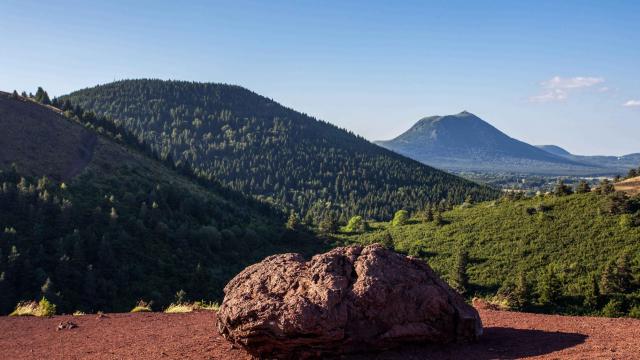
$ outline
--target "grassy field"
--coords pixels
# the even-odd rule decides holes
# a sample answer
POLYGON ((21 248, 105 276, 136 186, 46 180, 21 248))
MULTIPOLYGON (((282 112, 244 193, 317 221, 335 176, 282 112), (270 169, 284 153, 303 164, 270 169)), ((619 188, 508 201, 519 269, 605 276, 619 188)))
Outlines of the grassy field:
MULTIPOLYGON (((611 215, 605 211, 608 197, 594 193, 558 197, 546 196, 520 200, 506 200, 464 205, 443 213, 444 226, 413 217, 406 226, 392 226, 388 223, 370 223, 371 230, 364 233, 342 233, 337 235, 340 243, 370 243, 382 241, 390 235, 397 251, 426 259, 435 270, 451 282, 455 276, 456 256, 461 246, 467 249, 469 255, 468 272, 471 284, 469 295, 485 296, 495 294, 503 284, 515 281, 518 274, 523 273, 535 292, 536 285, 544 274, 550 271, 558 277, 565 301, 576 303, 587 292, 594 276, 599 279, 605 266, 626 253, 631 255, 631 267, 637 278, 640 259, 640 227, 630 225, 628 219, 630 215, 611 215)), ((558 312, 589 312, 580 306, 571 310, 555 307, 558 312)))

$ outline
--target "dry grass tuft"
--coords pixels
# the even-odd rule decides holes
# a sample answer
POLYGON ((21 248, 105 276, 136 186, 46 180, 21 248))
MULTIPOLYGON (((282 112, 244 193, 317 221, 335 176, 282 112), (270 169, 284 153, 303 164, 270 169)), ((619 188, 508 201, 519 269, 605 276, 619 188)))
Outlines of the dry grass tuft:
POLYGON ((220 306, 217 302, 209 302, 200 301, 192 303, 173 303, 167 307, 164 311, 166 313, 187 313, 198 310, 214 311, 218 311, 220 306))
POLYGON ((39 302, 33 301, 25 301, 18 303, 15 309, 9 316, 33 316, 42 317, 51 316, 55 315, 56 311, 56 306, 43 297, 39 302))
POLYGON ((194 304, 182 303, 172 303, 163 311, 166 313, 187 313, 192 312, 195 308, 194 309, 194 304))
POLYGON ((152 312, 151 303, 143 300, 139 300, 135 307, 130 311, 131 313, 144 312, 152 312))

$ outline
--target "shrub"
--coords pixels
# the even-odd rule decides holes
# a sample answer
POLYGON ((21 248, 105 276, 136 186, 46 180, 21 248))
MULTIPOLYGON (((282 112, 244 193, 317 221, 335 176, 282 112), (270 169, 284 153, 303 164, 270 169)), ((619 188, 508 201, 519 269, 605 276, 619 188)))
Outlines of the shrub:
POLYGON ((39 302, 31 301, 22 302, 18 303, 15 309, 9 316, 36 316, 40 317, 51 316, 55 315, 56 311, 56 305, 47 300, 44 296, 39 302))
POLYGON ((353 233, 360 232, 365 232, 369 230, 369 226, 368 222, 363 219, 362 216, 356 215, 351 218, 348 223, 344 229, 345 232, 353 233))
POLYGON ((166 313, 188 313, 193 311, 194 310, 194 306, 193 304, 183 303, 172 303, 163 311, 166 313))
POLYGON ((391 226, 400 226, 405 225, 407 224, 409 219, 409 215, 408 211, 404 210, 400 210, 395 213, 395 214, 393 219, 391 223, 391 226))
POLYGON ((624 316, 623 304, 620 300, 616 299, 611 299, 604 307, 602 311, 602 314, 607 317, 620 317, 624 316))
POLYGON ((87 314, 79 310, 78 310, 76 311, 71 315, 76 316, 82 316, 87 314))
POLYGON ((196 302, 195 305, 196 305, 198 310, 218 311, 221 305, 217 302, 209 302, 199 301, 201 302, 196 302))
POLYGON ((38 304, 34 301, 23 301, 25 302, 20 302, 17 304, 15 310, 8 316, 37 316, 38 308, 38 304))
POLYGON ((151 303, 143 300, 139 300, 135 307, 130 311, 131 313, 142 312, 152 312, 151 303))
POLYGON ((635 307, 631 308, 628 315, 629 315, 629 317, 640 319, 640 305, 636 306, 633 306, 635 307))
POLYGON ((220 307, 220 304, 216 302, 197 301, 193 303, 173 303, 168 306, 164 311, 166 313, 188 313, 194 311, 200 310, 213 311, 218 311, 220 307))

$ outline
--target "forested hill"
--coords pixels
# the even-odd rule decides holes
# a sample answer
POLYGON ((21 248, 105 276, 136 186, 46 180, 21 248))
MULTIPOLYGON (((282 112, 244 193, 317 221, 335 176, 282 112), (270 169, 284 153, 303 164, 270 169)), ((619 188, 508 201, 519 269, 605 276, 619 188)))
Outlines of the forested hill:
POLYGON ((89 120, 90 114, 65 113, 68 118, 27 98, 0 92, 0 123, 2 127, 0 161, 0 314, 10 313, 19 301, 38 300, 43 296, 57 305, 59 312, 129 311, 139 299, 153 301, 154 307, 161 308, 173 301, 176 293, 182 289, 189 300, 220 300, 225 283, 246 266, 275 253, 300 252, 311 254, 321 250, 323 244, 302 232, 284 230, 285 215, 248 197, 203 181, 199 183, 138 151, 120 144, 89 120), (98 135, 94 128, 106 135, 98 135))
POLYGON ((107 117, 148 145, 163 158, 168 158, 179 164, 187 164, 201 177, 216 179, 235 190, 261 198, 286 208, 294 209, 309 222, 317 223, 330 212, 344 220, 355 214, 378 219, 390 218, 396 209, 417 209, 442 200, 460 204, 468 195, 478 201, 498 196, 496 191, 424 165, 379 147, 354 134, 290 109, 241 87, 222 84, 151 80, 126 80, 77 91, 60 99, 107 117))

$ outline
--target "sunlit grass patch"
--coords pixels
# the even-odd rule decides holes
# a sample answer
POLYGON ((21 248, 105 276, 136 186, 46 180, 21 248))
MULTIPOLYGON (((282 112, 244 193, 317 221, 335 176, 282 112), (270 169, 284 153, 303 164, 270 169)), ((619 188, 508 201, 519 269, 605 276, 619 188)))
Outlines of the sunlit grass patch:
POLYGON ((143 300, 139 300, 135 307, 130 311, 131 313, 144 312, 152 312, 151 303, 143 300))
POLYGON ((200 301, 192 303, 173 303, 168 306, 164 311, 166 313, 187 313, 198 310, 214 311, 218 311, 220 306, 218 302, 209 302, 200 301))
POLYGON ((51 316, 55 315, 56 311, 56 305, 52 303, 43 297, 39 302, 33 301, 25 301, 18 303, 14 311, 9 316, 36 316, 40 317, 51 316))

